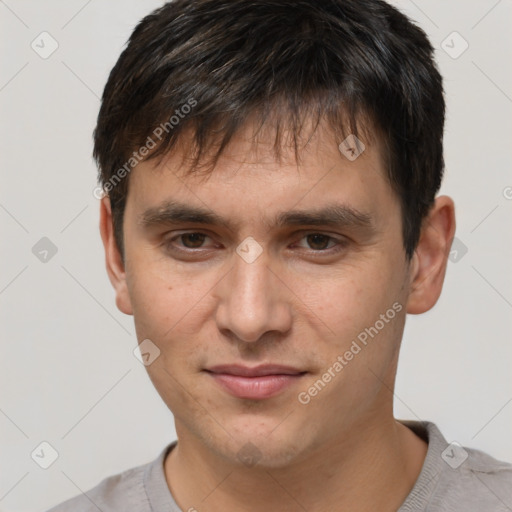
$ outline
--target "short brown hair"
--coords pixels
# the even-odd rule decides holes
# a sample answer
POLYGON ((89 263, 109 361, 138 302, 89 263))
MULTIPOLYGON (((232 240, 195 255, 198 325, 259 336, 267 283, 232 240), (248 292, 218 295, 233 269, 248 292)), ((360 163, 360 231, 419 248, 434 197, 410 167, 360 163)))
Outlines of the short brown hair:
POLYGON ((293 137, 297 156, 297 139, 306 118, 325 119, 340 138, 347 134, 343 127, 358 136, 362 118, 371 119, 373 127, 383 138, 387 176, 401 203, 403 243, 407 257, 411 258, 418 243, 422 221, 430 209, 440 185, 444 169, 443 136, 445 112, 442 79, 433 58, 433 49, 425 33, 397 9, 381 0, 176 0, 167 3, 144 18, 136 27, 107 81, 94 135, 94 154, 99 170, 99 181, 111 201, 116 242, 123 256, 122 224, 129 182, 128 173, 137 162, 168 153, 189 127, 196 169, 209 148, 216 147, 210 170, 234 134, 250 116, 275 125, 275 152, 279 156, 282 129, 287 128, 293 137), (141 148, 148 147, 150 137, 154 144, 141 156, 141 148), (157 142, 154 135, 159 126, 162 131, 157 142))

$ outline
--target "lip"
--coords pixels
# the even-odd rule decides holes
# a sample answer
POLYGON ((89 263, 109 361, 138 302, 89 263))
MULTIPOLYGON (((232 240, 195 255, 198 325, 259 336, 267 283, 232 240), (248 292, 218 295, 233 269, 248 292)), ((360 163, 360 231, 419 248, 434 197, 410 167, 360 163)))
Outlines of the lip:
POLYGON ((306 372, 289 366, 277 365, 262 365, 254 367, 247 367, 240 365, 218 365, 205 370, 225 391, 238 398, 258 400, 269 398, 278 394, 299 380, 306 372))

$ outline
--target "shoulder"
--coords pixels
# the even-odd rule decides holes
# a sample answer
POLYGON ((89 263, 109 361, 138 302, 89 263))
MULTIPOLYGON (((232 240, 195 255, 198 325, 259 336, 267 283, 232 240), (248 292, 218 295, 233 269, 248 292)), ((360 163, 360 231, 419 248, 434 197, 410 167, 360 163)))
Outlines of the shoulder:
POLYGON ((132 509, 141 512, 151 511, 151 508, 145 486, 146 481, 150 472, 160 461, 169 447, 166 447, 154 461, 134 467, 104 479, 94 487, 51 508, 46 512, 99 512, 109 512, 132 509))
MULTIPOLYGON (((512 507, 512 464, 498 460, 480 450, 464 447, 454 447, 460 454, 461 466, 453 467, 447 464, 440 476, 435 494, 432 499, 432 503, 446 506, 451 504, 453 510, 459 510, 462 504, 466 506, 465 510, 503 511, 510 511, 512 507)), ((450 457, 452 448, 448 448, 448 451, 444 454, 444 458, 450 457)))
POLYGON ((428 452, 420 476, 400 511, 427 510, 431 512, 452 511, 477 512, 499 512, 512 510, 512 464, 494 458, 488 454, 476 449, 462 446, 456 442, 448 443, 434 423, 428 422, 403 422, 417 434, 428 440, 428 452))

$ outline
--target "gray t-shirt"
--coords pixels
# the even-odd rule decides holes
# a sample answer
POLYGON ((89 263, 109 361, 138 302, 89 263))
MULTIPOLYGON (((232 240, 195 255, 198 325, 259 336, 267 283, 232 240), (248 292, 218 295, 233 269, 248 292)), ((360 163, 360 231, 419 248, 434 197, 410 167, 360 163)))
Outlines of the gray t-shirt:
MULTIPOLYGON (((449 445, 434 423, 399 420, 428 442, 428 451, 420 474, 413 488, 397 512, 425 511, 430 512, 512 512, 512 464, 499 461, 476 449, 465 448, 453 443, 449 445)), ((89 491, 70 499, 47 512, 129 512, 183 512, 175 502, 166 482, 163 463, 167 454, 175 445, 176 441, 164 448, 154 461, 125 471, 105 479, 89 491)))

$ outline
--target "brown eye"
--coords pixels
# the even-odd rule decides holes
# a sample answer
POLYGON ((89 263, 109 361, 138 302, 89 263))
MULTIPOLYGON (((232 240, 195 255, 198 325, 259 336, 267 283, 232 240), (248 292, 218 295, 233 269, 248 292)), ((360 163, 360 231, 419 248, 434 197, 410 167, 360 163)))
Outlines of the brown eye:
POLYGON ((299 242, 294 246, 301 249, 304 254, 308 257, 321 258, 330 257, 346 251, 349 245, 349 241, 344 236, 337 237, 321 232, 310 232, 308 233, 304 233, 299 242))
POLYGON ((191 249, 200 248, 204 241, 207 235, 200 233, 188 233, 178 236, 182 241, 184 246, 191 249))
POLYGON ((311 234, 306 237, 308 244, 312 249, 317 250, 325 250, 329 248, 329 242, 333 239, 330 236, 321 234, 311 234))

